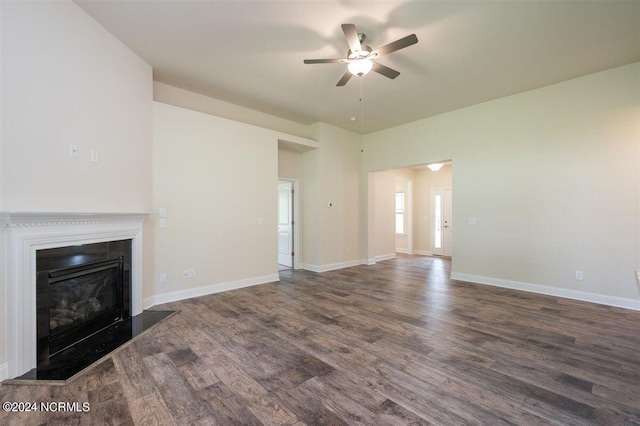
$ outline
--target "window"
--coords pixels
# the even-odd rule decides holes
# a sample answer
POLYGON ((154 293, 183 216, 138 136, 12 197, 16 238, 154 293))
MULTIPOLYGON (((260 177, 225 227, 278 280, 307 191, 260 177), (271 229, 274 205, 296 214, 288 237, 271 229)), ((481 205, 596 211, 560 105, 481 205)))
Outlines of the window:
POLYGON ((442 248, 442 196, 438 194, 434 198, 434 248, 438 249, 442 248))
POLYGON ((395 197, 395 211, 396 223, 395 228, 397 234, 405 234, 404 226, 405 206, 405 196, 404 192, 396 192, 395 197))

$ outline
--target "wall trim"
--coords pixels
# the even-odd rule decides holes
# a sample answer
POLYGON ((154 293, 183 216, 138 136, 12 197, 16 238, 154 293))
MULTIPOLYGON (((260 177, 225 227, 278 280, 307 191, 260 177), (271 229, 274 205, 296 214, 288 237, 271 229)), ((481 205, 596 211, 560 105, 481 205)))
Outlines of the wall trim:
POLYGON ((209 285, 170 292, 155 295, 145 299, 143 303, 145 309, 161 304, 173 302, 227 291, 268 283, 279 281, 279 274, 268 275, 209 285))
POLYGON ((395 249, 396 253, 407 254, 409 254, 409 250, 405 248, 397 248, 395 249))
POLYGON ((395 259, 396 257, 396 252, 382 255, 376 255, 375 258, 375 262, 385 261, 386 260, 395 259))
POLYGON ((418 255, 429 256, 433 256, 432 252, 431 251, 421 250, 414 250, 414 254, 418 255))
POLYGON ((518 290, 547 295, 560 297, 599 304, 640 311, 640 300, 617 297, 568 289, 547 286, 522 282, 506 280, 498 278, 486 277, 454 272, 451 272, 451 279, 468 282, 518 290))
POLYGON ((304 263, 301 265, 302 269, 308 270, 314 272, 320 273, 340 269, 356 266, 360 265, 367 264, 367 260, 352 260, 354 261, 341 262, 332 264, 322 265, 317 265, 304 263))
POLYGON ((303 263, 300 265, 301 269, 307 270, 313 272, 317 272, 317 273, 321 272, 321 267, 317 265, 305 263, 303 263))
POLYGON ((9 371, 7 363, 5 363, 0 365, 0 382, 9 379, 8 371, 9 371))

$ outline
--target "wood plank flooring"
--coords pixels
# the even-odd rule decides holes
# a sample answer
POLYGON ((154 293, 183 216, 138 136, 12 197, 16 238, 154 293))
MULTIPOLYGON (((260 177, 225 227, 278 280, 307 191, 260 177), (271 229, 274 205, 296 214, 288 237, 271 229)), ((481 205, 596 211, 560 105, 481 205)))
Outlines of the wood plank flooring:
POLYGON ((283 271, 279 282, 158 306, 181 312, 64 387, 0 385, 0 401, 90 402, 90 412, 60 412, 0 413, 0 424, 15 425, 99 424, 182 425, 404 425, 520 424, 525 425, 640 425, 640 312, 449 280, 450 263, 446 259, 405 255, 385 262, 319 274, 303 271, 283 271))

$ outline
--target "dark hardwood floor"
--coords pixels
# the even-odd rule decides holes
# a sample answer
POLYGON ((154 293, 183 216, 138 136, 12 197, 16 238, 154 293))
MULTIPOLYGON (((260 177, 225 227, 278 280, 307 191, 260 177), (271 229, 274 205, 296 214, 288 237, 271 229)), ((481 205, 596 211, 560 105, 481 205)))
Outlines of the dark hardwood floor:
POLYGON ((90 412, 60 412, 0 413, 0 423, 13 425, 70 424, 270 425, 275 424, 455 425, 470 424, 569 424, 640 425, 640 312, 449 280, 449 261, 437 258, 403 256, 398 259, 319 274, 303 271, 283 271, 279 282, 158 306, 180 312, 66 386, 0 386, 0 401, 89 402, 90 412))

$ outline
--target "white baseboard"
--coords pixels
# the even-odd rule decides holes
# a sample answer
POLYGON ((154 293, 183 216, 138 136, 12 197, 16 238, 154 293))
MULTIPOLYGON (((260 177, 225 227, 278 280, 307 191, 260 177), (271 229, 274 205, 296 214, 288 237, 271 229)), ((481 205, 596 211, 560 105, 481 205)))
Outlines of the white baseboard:
POLYGON ((144 310, 156 305, 212 294, 246 287, 279 281, 279 274, 273 274, 264 276, 245 279, 229 282, 221 283, 171 292, 155 295, 144 300, 144 310))
POLYGON ((395 259, 396 257, 396 253, 394 252, 395 253, 391 253, 383 255, 378 255, 375 257, 375 261, 378 262, 386 260, 395 259))
POLYGON ((376 263, 376 259, 374 258, 370 258, 366 260, 366 264, 369 265, 374 265, 376 263))
POLYGON ((408 254, 417 255, 432 256, 432 252, 423 250, 413 250, 413 252, 411 253, 409 253, 408 249, 400 248, 398 249, 396 249, 396 253, 408 254))
POLYGON ((325 265, 321 265, 307 264, 305 263, 301 265, 302 269, 308 270, 310 271, 319 273, 356 266, 368 263, 364 260, 354 260, 350 261, 337 263, 325 265))
POLYGON ((1 382, 8 379, 8 364, 6 363, 0 365, 0 382, 1 382))
POLYGON ((451 279, 512 289, 559 297, 623 308, 640 311, 640 300, 624 298, 561 288, 542 285, 506 280, 497 278, 478 276, 468 274, 452 272, 451 279))
POLYGON ((310 264, 306 263, 302 263, 301 265, 300 263, 300 268, 306 270, 313 272, 320 272, 321 267, 318 265, 310 264))

